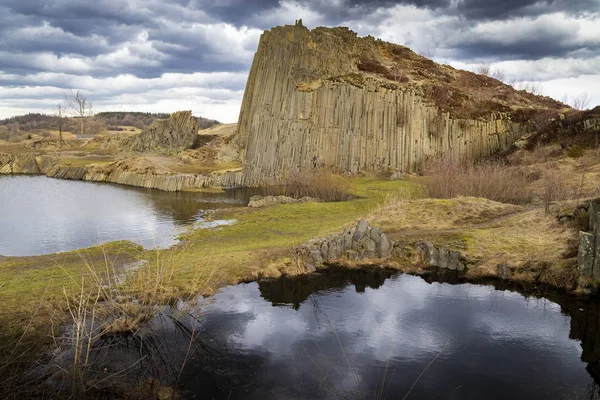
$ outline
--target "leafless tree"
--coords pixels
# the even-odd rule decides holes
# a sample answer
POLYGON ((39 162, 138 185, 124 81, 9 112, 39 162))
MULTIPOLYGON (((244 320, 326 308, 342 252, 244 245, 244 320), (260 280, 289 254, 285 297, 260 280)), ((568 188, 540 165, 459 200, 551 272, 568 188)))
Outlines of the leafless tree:
POLYGON ((590 94, 587 92, 585 92, 578 95, 571 100, 570 104, 574 109, 579 110, 585 110, 588 106, 590 102, 591 98, 590 94))
POLYGON ((483 64, 476 67, 474 72, 478 74, 487 76, 495 79, 500 81, 504 81, 505 77, 504 73, 499 69, 496 69, 492 68, 490 64, 483 64))
POLYGON ((79 91, 75 92, 75 94, 72 90, 65 94, 65 102, 68 108, 74 113, 76 118, 79 118, 80 122, 80 134, 83 136, 85 132, 85 122, 86 118, 92 116, 92 112, 93 108, 92 103, 79 91))
POLYGON ((58 118, 59 138, 62 142, 63 138, 62 132, 63 128, 63 124, 64 120, 63 121, 64 114, 64 110, 61 104, 59 104, 56 108, 55 116, 58 118))
POLYGON ((517 90, 521 90, 529 93, 535 95, 542 95, 543 93, 543 89, 541 84, 537 82, 529 81, 530 82, 524 81, 526 82, 519 82, 513 85, 513 87, 517 90))

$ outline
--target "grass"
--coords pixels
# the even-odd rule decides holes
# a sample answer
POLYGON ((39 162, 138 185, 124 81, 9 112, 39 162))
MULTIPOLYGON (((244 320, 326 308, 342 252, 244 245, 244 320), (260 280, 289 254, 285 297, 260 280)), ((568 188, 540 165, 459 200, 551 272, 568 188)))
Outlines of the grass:
POLYGON ((384 231, 390 233, 399 231, 412 230, 433 229, 438 230, 463 228, 482 223, 507 215, 515 213, 523 209, 519 206, 501 203, 482 198, 463 197, 452 199, 425 199, 392 201, 370 214, 368 220, 375 226, 381 227, 384 231))
POLYGON ((559 223, 553 215, 548 215, 541 209, 536 209, 506 220, 496 226, 480 229, 466 230, 463 234, 467 243, 465 253, 474 258, 483 261, 475 268, 471 268, 468 273, 471 277, 490 276, 496 276, 496 266, 501 263, 509 265, 513 273, 513 279, 528 282, 543 282, 559 288, 573 289, 577 278, 575 262, 567 259, 569 253, 573 250, 576 239, 576 232, 568 226, 559 223))
POLYGON ((411 180, 395 181, 382 181, 374 177, 365 176, 351 181, 352 194, 364 197, 345 202, 325 202, 319 203, 285 204, 262 209, 240 209, 216 212, 215 218, 229 218, 237 221, 234 225, 206 230, 198 230, 182 236, 182 243, 165 252, 165 256, 177 252, 177 273, 173 278, 173 285, 184 292, 191 277, 200 270, 207 268, 215 269, 215 278, 224 283, 237 282, 258 276, 264 268, 277 261, 290 262, 292 257, 291 248, 313 237, 332 233, 337 231, 347 224, 377 208, 384 202, 389 191, 418 191, 418 183, 411 180))
POLYGON ((111 158, 101 157, 89 157, 75 158, 69 157, 71 158, 61 158, 59 163, 63 166, 70 167, 81 167, 93 164, 97 165, 102 164, 106 164, 110 163, 115 160, 111 158))
POLYGON ((169 166, 170 170, 180 173, 207 174, 214 172, 223 172, 240 170, 242 168, 242 164, 239 162, 224 162, 222 163, 217 163, 210 165, 199 165, 187 163, 174 163, 169 166))
POLYGON ((67 320, 69 301, 64 301, 82 293, 92 293, 98 286, 94 277, 104 276, 107 264, 118 270, 128 263, 137 259, 140 255, 140 247, 129 242, 115 242, 91 248, 70 252, 28 257, 8 257, 0 259, 0 374, 3 378, 0 382, 0 396, 9 394, 21 385, 31 386, 29 379, 36 379, 35 374, 31 374, 37 364, 46 365, 50 360, 45 350, 53 346, 53 338, 56 332, 67 320))

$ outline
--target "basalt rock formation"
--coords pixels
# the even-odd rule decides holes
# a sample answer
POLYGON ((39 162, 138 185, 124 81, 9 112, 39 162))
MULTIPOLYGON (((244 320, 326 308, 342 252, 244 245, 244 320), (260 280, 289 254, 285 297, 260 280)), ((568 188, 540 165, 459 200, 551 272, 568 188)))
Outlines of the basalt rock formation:
POLYGON ((474 158, 488 155, 505 148, 530 130, 524 122, 535 110, 560 110, 564 105, 551 99, 516 90, 495 79, 437 64, 416 54, 407 48, 368 37, 360 38, 347 28, 317 28, 309 31, 300 21, 294 26, 277 27, 263 33, 248 79, 239 119, 237 140, 246 143, 243 183, 250 186, 271 183, 290 173, 317 167, 328 167, 342 171, 387 170, 413 171, 421 162, 434 155, 446 154, 461 158, 474 158))
MULTIPOLYGON (((380 228, 370 226, 365 220, 358 220, 354 226, 345 229, 341 232, 324 237, 313 239, 297 247, 295 251, 303 262, 305 269, 311 272, 324 265, 352 262, 367 262, 377 260, 384 262, 404 252, 402 244, 391 241, 380 228)), ((465 257, 459 252, 443 247, 438 247, 431 243, 422 241, 414 246, 414 252, 417 257, 417 263, 423 266, 452 270, 460 272, 464 271, 466 267, 465 257)))
POLYGON ((153 121, 149 127, 144 129, 141 133, 132 139, 132 150, 140 152, 165 152, 170 153, 192 148, 195 146, 198 136, 199 126, 191 111, 180 111, 174 113, 167 119, 161 119, 153 121))
POLYGON ((600 202, 592 202, 588 205, 587 210, 589 217, 589 232, 579 232, 580 238, 578 253, 578 265, 580 277, 600 281, 600 202))
POLYGON ((204 188, 215 187, 229 187, 236 186, 241 178, 241 172, 220 173, 216 172, 204 174, 178 173, 158 168, 143 158, 132 158, 99 165, 91 164, 83 166, 70 166, 61 164, 60 159, 49 155, 31 154, 6 154, 0 153, 0 174, 43 174, 49 177, 61 179, 116 183, 125 185, 159 189, 166 191, 192 191, 204 188))

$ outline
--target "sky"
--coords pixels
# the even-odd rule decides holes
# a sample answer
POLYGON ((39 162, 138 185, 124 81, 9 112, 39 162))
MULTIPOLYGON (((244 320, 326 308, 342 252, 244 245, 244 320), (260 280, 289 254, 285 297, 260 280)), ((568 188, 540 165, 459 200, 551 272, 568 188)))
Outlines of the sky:
POLYGON ((600 0, 411 0, 389 1, 331 0, 120 0, 0 0, 0 118, 31 112, 52 113, 68 90, 80 90, 94 105, 94 111, 127 111, 170 112, 191 109, 194 114, 227 122, 237 121, 248 72, 262 32, 274 26, 292 24, 299 18, 309 28, 320 26, 347 26, 362 36, 370 35, 407 46, 422 55, 458 68, 474 70, 482 64, 502 73, 504 80, 521 87, 533 84, 544 94, 566 102, 588 95, 590 107, 600 104, 600 0))

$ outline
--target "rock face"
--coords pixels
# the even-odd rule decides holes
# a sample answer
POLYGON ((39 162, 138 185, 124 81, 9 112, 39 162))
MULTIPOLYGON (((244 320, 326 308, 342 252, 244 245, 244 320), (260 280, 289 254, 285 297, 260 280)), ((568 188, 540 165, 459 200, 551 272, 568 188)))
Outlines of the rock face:
POLYGON ((418 248, 424 261, 427 266, 436 267, 453 270, 462 271, 465 269, 465 264, 460 252, 441 247, 437 247, 428 242, 423 242, 418 245, 418 248))
POLYGON ((196 120, 193 116, 191 111, 182 111, 171 114, 168 119, 163 119, 155 120, 149 127, 144 129, 139 135, 132 139, 132 149, 135 151, 144 152, 148 151, 166 153, 179 151, 191 148, 195 146, 198 137, 197 135, 199 128, 196 120))
POLYGON ((589 222, 589 226, 590 232, 579 232, 578 266, 580 277, 587 278, 592 278, 597 281, 600 281, 600 203, 593 202, 588 206, 589 222))
POLYGON ((246 141, 244 179, 246 185, 255 186, 276 181, 283 174, 323 166, 353 173, 364 170, 389 170, 412 171, 427 157, 438 154, 446 154, 462 158, 486 156, 507 147, 527 132, 524 125, 512 121, 510 115, 504 112, 508 107, 493 101, 481 102, 489 107, 489 111, 481 111, 482 116, 470 119, 455 117, 465 113, 451 114, 456 99, 470 96, 459 91, 461 80, 486 78, 479 86, 498 85, 497 92, 506 91, 512 97, 515 91, 496 80, 438 65, 400 46, 378 41, 371 37, 358 38, 355 33, 345 28, 317 28, 311 31, 298 23, 294 26, 277 27, 263 33, 249 75, 239 118, 237 139, 246 141), (408 84, 403 83, 408 77, 396 75, 395 67, 382 65, 386 59, 402 61, 411 58, 412 74, 408 84), (415 80, 420 75, 436 76, 436 85, 452 79, 457 82, 451 89, 415 80))

